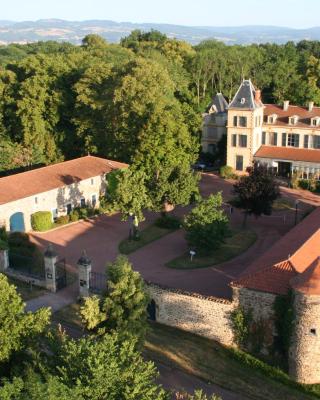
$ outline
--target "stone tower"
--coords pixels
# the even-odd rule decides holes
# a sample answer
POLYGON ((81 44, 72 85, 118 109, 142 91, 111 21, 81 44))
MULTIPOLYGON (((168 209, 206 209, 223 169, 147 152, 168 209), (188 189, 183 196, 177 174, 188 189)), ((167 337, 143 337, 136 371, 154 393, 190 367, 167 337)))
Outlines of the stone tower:
POLYGON ((227 165, 231 166, 236 172, 241 173, 245 172, 246 168, 252 165, 253 156, 261 144, 263 117, 263 105, 261 99, 261 94, 260 90, 256 90, 250 80, 243 80, 243 81, 228 108, 227 133, 227 165))
POLYGON ((320 383, 320 258, 317 258, 304 272, 300 274, 291 281, 291 285, 294 291, 295 324, 289 356, 289 372, 291 377, 295 380, 302 383, 309 384, 320 383))

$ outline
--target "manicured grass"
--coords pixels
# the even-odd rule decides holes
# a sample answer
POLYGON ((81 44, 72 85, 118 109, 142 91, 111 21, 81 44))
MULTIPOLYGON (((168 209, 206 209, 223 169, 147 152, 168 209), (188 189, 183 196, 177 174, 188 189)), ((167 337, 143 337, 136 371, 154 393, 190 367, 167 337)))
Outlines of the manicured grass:
POLYGON ((272 207, 274 211, 292 210, 296 207, 294 207, 294 203, 292 200, 285 198, 279 198, 275 200, 272 207))
POLYGON ((145 348, 145 354, 150 359, 171 365, 210 382, 252 399, 267 400, 304 400, 320 398, 320 391, 318 386, 303 386, 295 383, 283 372, 266 364, 243 352, 225 348, 215 342, 183 331, 158 324, 152 323, 148 333, 145 348))
POLYGON ((19 280, 12 277, 8 277, 9 282, 15 286, 16 286, 17 290, 17 291, 21 296, 24 301, 27 301, 34 298, 38 297, 47 293, 46 289, 38 287, 38 286, 31 285, 25 282, 19 280))
POLYGON ((225 262, 239 255, 249 248, 256 240, 257 236, 255 232, 248 229, 243 230, 233 231, 230 237, 227 238, 220 248, 216 250, 211 254, 203 256, 197 256, 196 254, 192 261, 191 261, 189 253, 185 253, 185 254, 179 257, 168 262, 166 265, 171 268, 180 269, 192 269, 209 267, 218 264, 225 262))
POLYGON ((140 240, 132 240, 126 239, 121 241, 119 245, 119 249, 120 253, 125 254, 129 254, 146 245, 174 231, 174 229, 161 228, 155 225, 150 225, 140 232, 140 240))

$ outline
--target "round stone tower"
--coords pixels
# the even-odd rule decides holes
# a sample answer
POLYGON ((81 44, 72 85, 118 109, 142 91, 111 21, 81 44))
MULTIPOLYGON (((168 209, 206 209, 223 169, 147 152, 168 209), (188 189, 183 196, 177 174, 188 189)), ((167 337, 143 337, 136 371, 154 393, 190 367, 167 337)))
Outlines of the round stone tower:
POLYGON ((295 323, 289 355, 289 374, 295 380, 302 383, 309 384, 320 383, 320 259, 318 258, 302 273, 300 274, 291 281, 291 285, 294 291, 294 299, 295 323))

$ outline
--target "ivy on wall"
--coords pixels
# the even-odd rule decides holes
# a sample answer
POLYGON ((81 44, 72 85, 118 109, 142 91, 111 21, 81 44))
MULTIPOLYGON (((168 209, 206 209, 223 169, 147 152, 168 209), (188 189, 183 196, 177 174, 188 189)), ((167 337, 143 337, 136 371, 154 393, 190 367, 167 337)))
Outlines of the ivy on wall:
POLYGON ((276 335, 277 335, 274 344, 274 350, 284 357, 287 361, 291 343, 294 325, 295 316, 294 307, 294 295, 292 290, 289 290, 286 295, 280 295, 276 297, 274 304, 275 323, 276 335))

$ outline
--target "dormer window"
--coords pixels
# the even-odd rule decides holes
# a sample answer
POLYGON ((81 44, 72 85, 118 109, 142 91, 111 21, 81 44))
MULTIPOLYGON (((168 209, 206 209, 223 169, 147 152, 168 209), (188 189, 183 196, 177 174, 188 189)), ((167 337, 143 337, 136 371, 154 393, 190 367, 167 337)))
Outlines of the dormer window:
POLYGON ((313 117, 315 118, 311 118, 311 126, 314 126, 315 127, 320 125, 320 117, 313 117))
POLYGON ((241 104, 245 104, 245 98, 241 98, 241 104))
POLYGON ((294 115, 294 116, 289 117, 289 124, 292 125, 296 125, 298 121, 298 116, 294 115))
POLYGON ((277 114, 271 114, 273 115, 269 115, 267 119, 267 122, 270 124, 276 123, 275 122, 277 118, 277 114))

